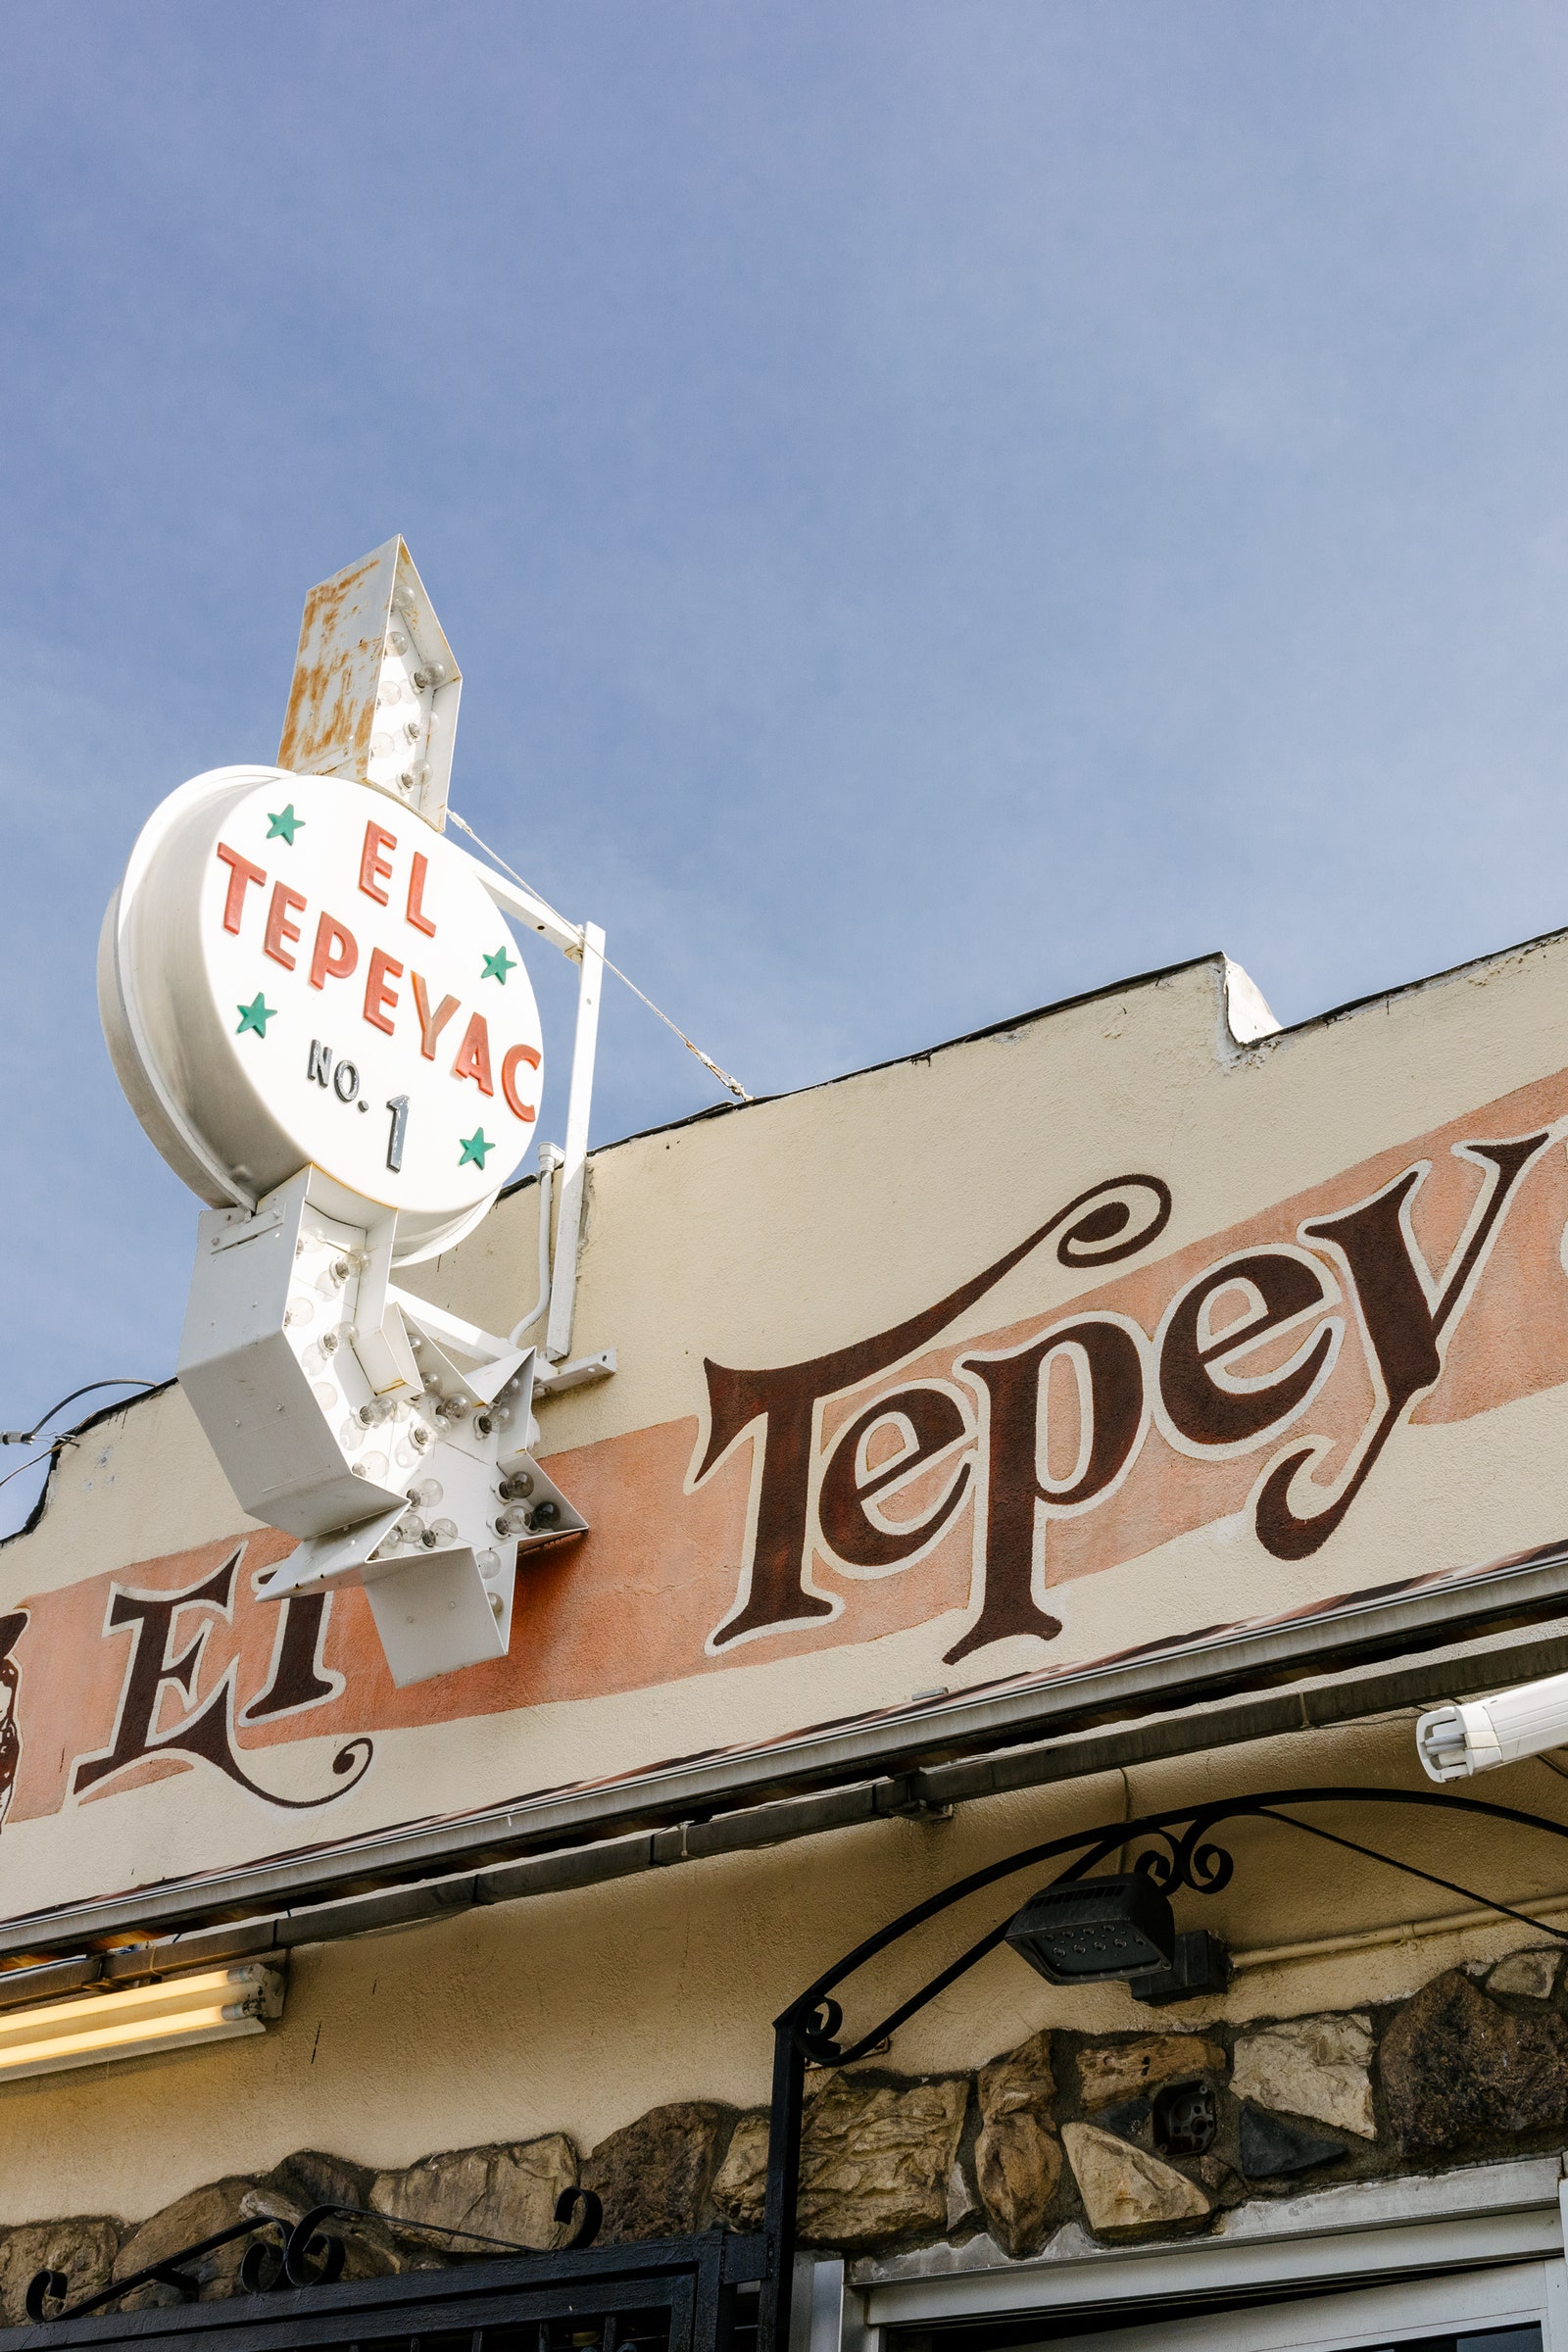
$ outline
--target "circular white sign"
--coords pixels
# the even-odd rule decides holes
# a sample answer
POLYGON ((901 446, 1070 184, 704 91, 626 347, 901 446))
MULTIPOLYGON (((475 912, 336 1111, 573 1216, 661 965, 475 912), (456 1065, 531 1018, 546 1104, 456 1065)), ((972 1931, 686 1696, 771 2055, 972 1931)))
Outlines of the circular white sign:
POLYGON ((99 1005, 118 1075, 152 1141, 204 1200, 250 1204, 309 1162, 355 1194, 397 1209, 400 1262, 448 1246, 480 1219, 533 1139, 543 1074, 541 1026, 532 988, 506 925, 466 855, 386 796, 350 780, 238 766, 201 775, 168 797, 144 827, 106 918, 99 956, 99 1005))

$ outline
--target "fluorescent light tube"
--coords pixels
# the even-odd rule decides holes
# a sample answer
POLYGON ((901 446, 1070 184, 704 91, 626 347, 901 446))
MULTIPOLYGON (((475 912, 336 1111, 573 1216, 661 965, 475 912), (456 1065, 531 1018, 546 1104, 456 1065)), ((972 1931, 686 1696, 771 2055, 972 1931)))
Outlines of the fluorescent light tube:
POLYGON ((283 1976, 276 1968, 250 1964, 0 2013, 0 2083, 41 2074, 262 2033, 282 2012, 283 1976))

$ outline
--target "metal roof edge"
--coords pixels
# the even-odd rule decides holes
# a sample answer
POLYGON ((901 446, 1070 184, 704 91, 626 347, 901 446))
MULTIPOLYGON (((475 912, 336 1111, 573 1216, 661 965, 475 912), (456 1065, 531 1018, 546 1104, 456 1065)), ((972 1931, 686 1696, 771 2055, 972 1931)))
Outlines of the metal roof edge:
MULTIPOLYGON (((1154 986, 1211 964, 1223 968, 1230 959, 1225 950, 1213 950, 1067 996, 942 1040, 746 1102, 721 1102, 595 1146, 590 1158, 710 1120, 735 1115, 858 1079, 1014 1032, 1104 999, 1154 986)), ((1567 925, 1333 1004, 1243 1044, 1248 1055, 1340 1022, 1360 1011, 1393 1003, 1513 957, 1568 940, 1567 925)), ((534 1172, 506 1184, 498 1198, 505 1199, 538 1181, 534 1172)))

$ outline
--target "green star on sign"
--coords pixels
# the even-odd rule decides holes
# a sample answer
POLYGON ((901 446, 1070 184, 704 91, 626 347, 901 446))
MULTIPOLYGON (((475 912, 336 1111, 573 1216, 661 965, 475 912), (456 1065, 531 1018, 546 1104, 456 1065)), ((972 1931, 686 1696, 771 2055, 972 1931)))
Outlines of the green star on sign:
POLYGON ((462 1151, 459 1166, 473 1163, 484 1169, 487 1153, 496 1148, 494 1143, 486 1139, 481 1126, 469 1139, 461 1139, 462 1151))
POLYGON ((270 812, 267 839, 281 838, 292 848, 296 833, 307 821, 297 816, 290 802, 280 812, 270 812))
POLYGON ((509 956, 505 945, 496 952, 484 957, 482 977, 493 977, 505 986, 508 973, 512 968, 515 968, 515 960, 509 956))
POLYGON ((260 991, 249 1005, 241 1004, 236 1007, 241 1016, 235 1035, 242 1035, 249 1029, 265 1039, 267 1022, 275 1015, 275 1009, 266 1006, 264 993, 260 991))

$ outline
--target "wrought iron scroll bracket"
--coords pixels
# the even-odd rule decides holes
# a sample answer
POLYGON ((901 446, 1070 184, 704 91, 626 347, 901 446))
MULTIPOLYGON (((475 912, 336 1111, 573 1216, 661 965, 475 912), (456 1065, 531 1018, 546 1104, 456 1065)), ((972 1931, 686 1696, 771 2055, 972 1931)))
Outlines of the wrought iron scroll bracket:
POLYGON ((71 2319, 109 2307, 141 2286, 158 2283, 174 2287, 185 2303, 199 2297, 200 2281, 188 2266, 207 2254, 248 2236, 252 2239, 241 2260, 238 2278, 245 2292, 264 2293, 281 2288, 333 2283, 343 2277, 348 2251, 343 2235, 322 2230, 328 2219, 368 2222, 380 2229, 441 2239, 460 2252, 548 2259, 586 2248, 597 2237, 604 2216, 598 2193, 579 2185, 563 2189, 554 2206, 554 2220, 569 2232, 553 2247, 536 2247, 432 2223, 401 2219, 349 2204, 321 2203, 293 2223, 278 2215, 257 2215, 223 2229, 62 2309, 50 2311, 49 2304, 62 2304, 71 2284, 66 2275, 48 2268, 35 2273, 26 2290, 25 2309, 31 2324, 71 2319))
POLYGON ((963 1899, 1023 1871, 1055 1859, 1064 1865, 1050 1884, 1080 1879, 1129 1845, 1151 1840, 1133 1863, 1165 1891, 1213 1895, 1232 1883, 1234 1856, 1211 1835, 1220 1825, 1247 1818, 1263 1819, 1367 1858, 1568 1943, 1568 1931, 1537 1922, 1526 1913, 1285 1809, 1368 1805, 1437 1807, 1538 1830, 1568 1841, 1568 1826, 1522 1810, 1440 1790, 1319 1788, 1287 1789, 1175 1808, 1040 1842, 971 1873, 879 1928, 819 1976, 776 2018, 764 2227, 764 2267, 757 2352, 788 2352, 807 2065, 840 2069, 869 2054, 1004 1942, 1011 1911, 878 2022, 848 2041, 842 2040, 843 2010, 835 1991, 864 1965, 963 1899))

